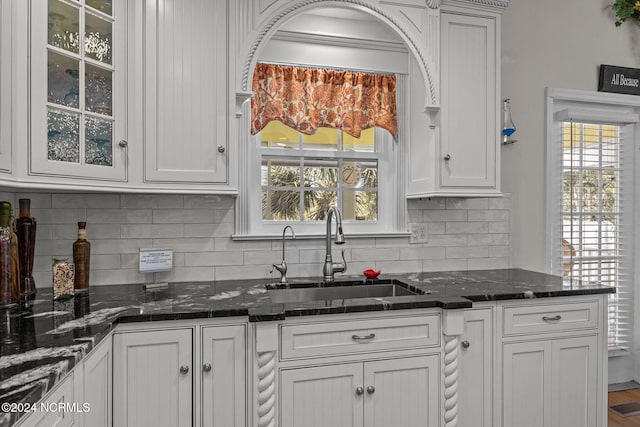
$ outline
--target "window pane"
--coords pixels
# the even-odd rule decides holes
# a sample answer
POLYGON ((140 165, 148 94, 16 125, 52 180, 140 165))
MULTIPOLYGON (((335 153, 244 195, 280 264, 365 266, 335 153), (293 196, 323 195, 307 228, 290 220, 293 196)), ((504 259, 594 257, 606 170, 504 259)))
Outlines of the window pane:
POLYGON ((68 4, 57 0, 49 0, 48 7, 48 44, 74 53, 79 53, 79 36, 78 32, 79 14, 79 9, 68 4))
POLYGON ((85 162, 88 164, 104 166, 113 166, 112 151, 113 144, 112 141, 113 121, 88 117, 85 122, 85 127, 86 133, 85 137, 86 141, 85 146, 85 162))
POLYGON ((299 133, 278 121, 271 121, 260 133, 261 147, 268 148, 268 147, 283 148, 298 149, 300 144, 298 143, 300 138, 299 133))
POLYGON ((86 5, 91 7, 95 9, 108 15, 112 15, 112 0, 86 0, 86 5))
POLYGON ((336 188, 337 186, 337 161, 321 161, 305 160, 304 175, 305 179, 304 181, 305 187, 336 188))
POLYGON ((345 190, 342 197, 343 215, 343 219, 347 220, 368 221, 373 221, 377 220, 377 192, 355 191, 345 190))
POLYGON ((338 130, 331 128, 319 128, 314 135, 308 135, 302 134, 302 143, 304 149, 327 150, 335 151, 338 147, 338 130))
POLYGON ((48 52, 48 101, 54 103, 74 108, 79 108, 79 61, 54 52, 48 52))
POLYGON ((295 221, 300 220, 300 211, 299 207, 300 201, 300 191, 289 191, 271 190, 264 188, 262 190, 262 217, 264 220, 287 221, 295 221))
POLYGON ((374 189, 378 187, 378 174, 377 161, 366 161, 368 162, 361 161, 359 164, 361 168, 362 172, 361 171, 362 178, 358 186, 358 187, 363 188, 374 189))
POLYGON ((337 204, 337 192, 333 191, 304 191, 304 204, 305 208, 304 215, 304 220, 316 220, 321 221, 326 219, 326 213, 329 208, 337 204))
POLYGON ((292 160, 270 159, 263 159, 262 164, 262 185, 272 187, 300 187, 300 170, 299 161, 292 160))
POLYGON ((61 112, 49 109, 48 114, 48 160, 79 163, 80 156, 79 152, 80 146, 79 114, 61 112))
POLYGON ((375 152, 375 129, 371 128, 361 132, 360 138, 356 138, 344 132, 342 134, 342 147, 343 151, 370 152, 375 152))

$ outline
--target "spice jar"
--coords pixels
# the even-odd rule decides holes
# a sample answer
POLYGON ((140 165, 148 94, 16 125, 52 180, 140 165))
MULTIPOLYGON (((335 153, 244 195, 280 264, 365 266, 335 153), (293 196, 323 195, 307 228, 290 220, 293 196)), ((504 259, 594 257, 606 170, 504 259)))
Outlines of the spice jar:
POLYGON ((54 258, 53 267, 53 293, 54 299, 60 299, 72 297, 74 294, 74 265, 68 262, 67 258, 54 258))

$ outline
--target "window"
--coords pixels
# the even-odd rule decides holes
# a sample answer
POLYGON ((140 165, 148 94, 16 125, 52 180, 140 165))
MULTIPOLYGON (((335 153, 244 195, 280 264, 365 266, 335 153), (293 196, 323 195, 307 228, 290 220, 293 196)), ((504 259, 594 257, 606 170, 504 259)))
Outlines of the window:
POLYGON ((575 279, 589 283, 601 283, 617 287, 617 292, 609 297, 609 350, 625 349, 629 347, 632 298, 633 269, 631 232, 633 225, 633 146, 638 115, 634 108, 626 108, 621 105, 608 105, 615 96, 568 91, 550 93, 567 93, 568 99, 553 97, 548 114, 549 130, 547 144, 548 179, 547 186, 547 220, 549 228, 547 244, 547 260, 550 273, 561 274, 569 280, 575 279), (601 98, 601 105, 594 102, 601 98))

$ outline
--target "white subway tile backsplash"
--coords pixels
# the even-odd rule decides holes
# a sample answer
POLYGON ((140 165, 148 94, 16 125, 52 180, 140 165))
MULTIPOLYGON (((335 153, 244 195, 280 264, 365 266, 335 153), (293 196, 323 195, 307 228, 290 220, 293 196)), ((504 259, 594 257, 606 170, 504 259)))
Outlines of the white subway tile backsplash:
MULTIPOLYGON (((54 256, 72 257, 72 245, 77 235, 77 222, 87 220, 88 236, 92 244, 92 285, 144 283, 150 276, 138 272, 139 248, 169 248, 173 250, 173 272, 156 274, 158 281, 200 281, 262 278, 266 280, 279 280, 279 274, 269 272, 272 264, 282 262, 282 244, 280 236, 267 240, 233 240, 235 216, 235 197, 210 195, 175 195, 75 193, 0 193, 6 199, 16 200, 22 196, 32 198, 32 214, 39 220, 34 273, 38 286, 51 286, 51 263, 54 256)), ((333 260, 340 260, 340 251, 344 248, 349 272, 336 278, 361 277, 363 269, 374 268, 389 273, 497 268, 508 267, 510 262, 510 198, 436 199, 408 200, 408 222, 424 224, 428 232, 428 243, 410 245, 408 236, 382 238, 349 236, 349 228, 345 225, 347 241, 343 246, 332 244, 333 260)), ((286 257, 289 278, 321 276, 325 253, 325 238, 300 238, 293 240, 287 236, 286 257)))

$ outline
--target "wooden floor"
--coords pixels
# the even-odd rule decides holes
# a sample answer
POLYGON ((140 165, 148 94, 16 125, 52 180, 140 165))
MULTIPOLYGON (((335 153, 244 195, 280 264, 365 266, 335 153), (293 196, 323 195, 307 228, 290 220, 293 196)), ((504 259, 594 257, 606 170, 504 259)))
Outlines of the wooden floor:
MULTIPOLYGON (((634 401, 640 402, 640 389, 635 389, 613 392, 608 392, 608 406, 616 404, 634 401)), ((615 414, 611 411, 608 411, 608 427, 632 427, 630 426, 640 427, 640 415, 638 415, 627 417, 622 417, 615 414)))

